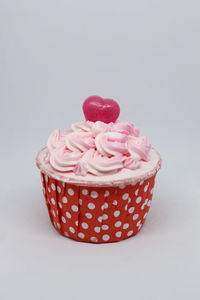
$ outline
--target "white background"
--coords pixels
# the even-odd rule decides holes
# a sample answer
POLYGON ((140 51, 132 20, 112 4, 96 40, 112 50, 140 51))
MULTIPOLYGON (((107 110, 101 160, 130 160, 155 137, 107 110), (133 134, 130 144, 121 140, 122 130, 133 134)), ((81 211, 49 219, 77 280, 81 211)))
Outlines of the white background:
POLYGON ((120 1, 114 0, 88 1, 46 0, 0 0, 0 162, 0 299, 49 299, 89 300, 94 299, 150 299, 154 300, 181 299, 200 299, 200 287, 199 283, 200 269, 200 186, 199 166, 200 140, 199 134, 200 126, 200 5, 199 1, 169 0, 120 1), (59 235, 50 224, 41 189, 39 172, 35 165, 35 155, 44 146, 51 131, 56 128, 68 129, 72 123, 83 120, 81 105, 84 99, 93 94, 114 98, 119 101, 121 108, 121 118, 132 122, 141 129, 141 134, 146 135, 163 158, 163 166, 157 177, 155 193, 151 209, 144 226, 137 236, 119 243, 98 245, 75 242, 59 235))

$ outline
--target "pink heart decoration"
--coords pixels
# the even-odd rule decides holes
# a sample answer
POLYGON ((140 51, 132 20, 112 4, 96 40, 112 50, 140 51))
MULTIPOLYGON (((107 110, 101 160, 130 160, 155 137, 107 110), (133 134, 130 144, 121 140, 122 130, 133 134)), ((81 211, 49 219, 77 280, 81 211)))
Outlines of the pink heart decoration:
POLYGON ((109 99, 105 99, 99 96, 90 96, 84 101, 83 106, 83 110, 85 117, 87 121, 93 121, 91 122, 101 121, 105 123, 115 122, 119 116, 120 112, 120 108, 118 104, 115 100, 109 99))

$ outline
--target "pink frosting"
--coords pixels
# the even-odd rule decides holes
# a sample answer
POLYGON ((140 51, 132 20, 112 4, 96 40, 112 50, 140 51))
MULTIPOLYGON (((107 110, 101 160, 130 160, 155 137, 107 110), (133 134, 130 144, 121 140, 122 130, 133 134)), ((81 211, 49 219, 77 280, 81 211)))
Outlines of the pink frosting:
POLYGON ((117 121, 114 123, 109 123, 107 124, 100 121, 95 122, 87 121, 85 122, 77 123, 72 125, 72 130, 65 131, 62 135, 60 129, 55 130, 48 139, 47 145, 49 152, 49 162, 53 169, 62 172, 73 172, 78 176, 84 176, 88 173, 98 176, 102 175, 115 173, 119 171, 123 168, 134 170, 140 167, 140 160, 148 161, 151 146, 146 137, 139 137, 139 130, 130 123, 122 121, 117 121))

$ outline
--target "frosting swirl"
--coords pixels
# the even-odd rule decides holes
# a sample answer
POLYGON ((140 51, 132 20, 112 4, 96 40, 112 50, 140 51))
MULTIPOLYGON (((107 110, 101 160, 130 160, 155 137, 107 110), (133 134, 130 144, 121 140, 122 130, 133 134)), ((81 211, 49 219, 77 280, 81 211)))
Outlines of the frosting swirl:
POLYGON ((149 152, 151 148, 151 146, 149 142, 146 137, 139 137, 129 136, 128 141, 128 149, 129 153, 133 155, 133 156, 136 154, 142 158, 140 159, 144 159, 142 160, 148 161, 149 159, 149 152))
POLYGON ((93 122, 87 121, 88 122, 83 122, 72 124, 72 129, 73 131, 84 132, 91 132, 91 129, 93 125, 93 122))
POLYGON ((116 170, 121 169, 123 166, 123 161, 124 159, 122 155, 119 155, 121 154, 112 157, 108 157, 100 155, 99 152, 93 149, 89 149, 84 155, 82 159, 87 165, 88 172, 89 172, 94 175, 103 175, 107 173, 109 173, 111 174, 116 172, 116 170))
POLYGON ((140 167, 140 161, 149 161, 149 154, 151 146, 146 137, 140 137, 138 129, 134 127, 131 123, 123 121, 117 121, 114 123, 106 123, 99 121, 95 122, 88 121, 84 122, 78 123, 72 125, 72 130, 65 131, 62 135, 60 129, 55 130, 50 136, 48 140, 47 145, 49 152, 49 164, 56 170, 62 172, 73 172, 78 176, 84 176, 88 173, 98 176, 119 172, 121 169, 126 168, 134 170, 140 167))
POLYGON ((57 129, 53 131, 49 138, 47 142, 47 145, 48 149, 50 152, 58 147, 59 143, 60 145, 64 139, 64 136, 61 135, 61 130, 59 129, 57 129))
POLYGON ((70 151, 66 149, 65 145, 62 145, 54 150, 51 154, 50 157, 50 163, 54 169, 55 169, 62 172, 72 171, 75 167, 77 163, 77 161, 81 158, 82 154, 81 152, 77 150, 73 151, 70 151))
POLYGON ((91 148, 94 148, 95 146, 94 140, 91 133, 83 132, 74 132, 67 134, 65 140, 65 144, 68 149, 72 151, 79 150, 83 152, 84 152, 91 148))
POLYGON ((95 139, 95 143, 96 147, 100 154, 107 156, 120 154, 118 153, 124 154, 128 152, 127 145, 127 136, 121 133, 115 132, 109 132, 105 133, 101 133, 97 135, 95 139))

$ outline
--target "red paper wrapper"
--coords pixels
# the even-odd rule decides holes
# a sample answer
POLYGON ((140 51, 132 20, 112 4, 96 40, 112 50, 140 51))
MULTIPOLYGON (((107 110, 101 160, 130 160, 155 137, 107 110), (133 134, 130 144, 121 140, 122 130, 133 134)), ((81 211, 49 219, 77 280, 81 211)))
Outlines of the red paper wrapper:
POLYGON ((115 187, 99 187, 79 186, 59 181, 41 173, 43 186, 44 195, 50 218, 53 225, 59 233, 75 240, 87 242, 97 243, 116 242, 130 237, 136 234, 141 228, 144 223, 151 204, 152 197, 156 173, 151 177, 145 180, 140 181, 133 185, 122 185, 115 187))

